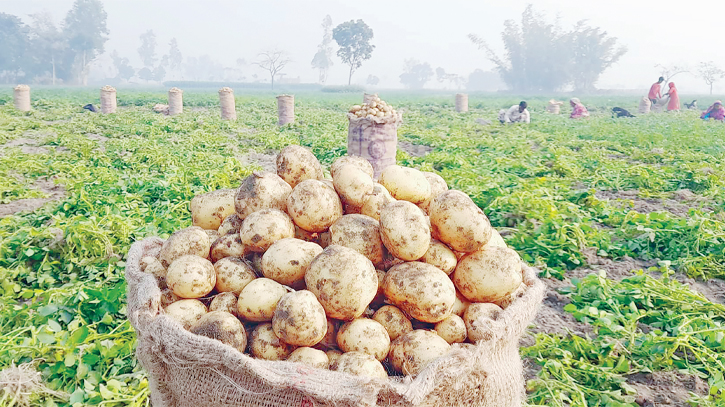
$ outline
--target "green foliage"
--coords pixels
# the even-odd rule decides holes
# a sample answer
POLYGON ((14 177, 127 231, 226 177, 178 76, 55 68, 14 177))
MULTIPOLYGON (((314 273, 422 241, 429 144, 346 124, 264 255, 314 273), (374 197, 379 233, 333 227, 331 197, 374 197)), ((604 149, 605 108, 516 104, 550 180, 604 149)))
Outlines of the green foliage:
POLYGON ((370 59, 375 46, 370 43, 374 35, 372 30, 364 21, 360 19, 356 21, 352 20, 341 24, 334 28, 332 34, 333 38, 337 43, 339 47, 337 54, 345 64, 350 66, 348 86, 350 85, 352 75, 362 64, 366 60, 370 59))

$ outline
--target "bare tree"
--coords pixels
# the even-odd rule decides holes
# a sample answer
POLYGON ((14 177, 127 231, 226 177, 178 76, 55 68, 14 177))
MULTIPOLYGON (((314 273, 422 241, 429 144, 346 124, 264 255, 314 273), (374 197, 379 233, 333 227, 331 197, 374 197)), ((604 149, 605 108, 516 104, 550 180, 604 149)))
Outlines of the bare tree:
POLYGON ((679 74, 684 73, 688 73, 690 72, 688 67, 684 65, 666 65, 658 64, 654 66, 660 70, 660 75, 665 78, 664 84, 667 84, 670 80, 670 79, 679 74))
POLYGON ((712 60, 708 62, 701 62, 698 67, 698 72, 699 76, 703 79, 710 88, 710 96, 713 92, 713 84, 719 80, 725 77, 725 71, 716 66, 712 60))
POLYGON ((275 78, 284 68, 291 60, 287 57, 287 53, 285 51, 275 50, 268 50, 270 51, 265 51, 258 54, 258 61, 252 63, 267 71, 271 77, 271 87, 274 88, 274 84, 275 78))

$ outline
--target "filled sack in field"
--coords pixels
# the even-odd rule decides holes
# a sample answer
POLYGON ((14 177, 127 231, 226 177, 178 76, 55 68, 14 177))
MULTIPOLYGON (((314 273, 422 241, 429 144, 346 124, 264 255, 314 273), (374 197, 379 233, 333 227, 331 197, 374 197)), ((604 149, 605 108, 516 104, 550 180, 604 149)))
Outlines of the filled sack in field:
POLYGON ((648 97, 649 96, 645 96, 640 100, 638 112, 641 114, 646 114, 650 113, 652 103, 648 97))

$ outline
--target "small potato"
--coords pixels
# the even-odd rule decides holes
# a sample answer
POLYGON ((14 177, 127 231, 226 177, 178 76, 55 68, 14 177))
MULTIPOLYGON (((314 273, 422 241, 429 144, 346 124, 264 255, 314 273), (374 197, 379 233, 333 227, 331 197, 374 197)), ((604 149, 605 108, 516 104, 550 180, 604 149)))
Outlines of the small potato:
POLYGON ((416 169, 393 165, 385 168, 382 172, 379 179, 379 183, 385 187, 396 200, 402 200, 410 202, 414 204, 419 204, 429 199, 431 195, 431 186, 429 182, 422 172, 416 169))
POLYGON ((166 288, 161 290, 161 300, 160 304, 164 309, 173 303, 181 300, 181 297, 180 297, 175 294, 174 294, 172 290, 168 288, 166 288))
POLYGON ((384 379, 388 378, 387 373, 381 363, 374 357, 366 353, 360 352, 348 352, 342 354, 331 364, 330 369, 336 371, 352 374, 353 375, 384 379))
POLYGON ((214 297, 209 307, 209 311, 224 311, 230 313, 236 317, 240 317, 239 316, 237 305, 238 300, 236 295, 232 292, 224 292, 214 296, 214 297))
POLYGON ((423 174, 428 181, 431 187, 431 194, 429 198, 417 205, 428 214, 429 206, 431 202, 435 197, 449 189, 445 181, 440 175, 430 172, 423 172, 423 174))
POLYGON ((508 247, 502 237, 496 229, 492 228, 491 231, 491 237, 487 243, 486 246, 493 246, 506 248, 508 247))
POLYGON ((454 285, 445 273, 439 269, 429 264, 420 262, 408 262, 393 267, 387 272, 383 283, 385 295, 389 300, 407 314, 416 319, 426 322, 435 323, 441 321, 451 315, 456 298, 454 285))
POLYGON ((264 277, 269 278, 281 284, 297 289, 303 288, 304 284, 304 277, 309 265, 316 256, 323 252, 323 248, 316 244, 293 238, 284 238, 272 244, 262 257, 262 261, 261 266, 264 277))
POLYGON ((191 201, 190 206, 193 226, 198 226, 208 230, 217 230, 220 226, 224 219, 235 212, 235 203, 236 189, 222 189, 195 196, 191 201))
POLYGON ((375 183, 372 192, 366 195, 363 199, 363 204, 360 210, 361 214, 371 217, 379 221, 382 208, 387 204, 396 201, 382 185, 375 183))
POLYGON ((406 317, 404 313, 394 306, 387 305, 382 307, 374 314, 373 319, 381 324, 387 330, 390 340, 394 340, 402 335, 413 330, 411 321, 406 317))
POLYGON ((218 232, 221 236, 229 234, 238 234, 241 228, 243 221, 238 214, 234 213, 225 218, 219 227, 218 232))
POLYGON ((385 271, 376 268, 376 272, 378 279, 378 290, 376 295, 372 301, 369 305, 370 308, 377 309, 385 305, 385 298, 383 288, 383 282, 385 275, 385 271))
POLYGON ((287 361, 292 362, 302 363, 312 367, 323 369, 328 369, 329 365, 329 359, 326 353, 320 350, 308 347, 301 347, 294 350, 287 359, 287 361))
POLYGON ((287 199, 292 190, 291 186, 276 174, 268 172, 254 172, 253 174, 244 179, 237 191, 235 198, 235 210, 239 217, 243 220, 252 213, 265 209, 277 209, 281 211, 286 211, 287 199))
POLYGON ((276 159, 277 174, 293 188, 300 182, 309 179, 314 179, 318 180, 323 179, 323 172, 321 164, 313 154, 307 149, 303 147, 295 145, 289 145, 281 150, 276 159))
POLYGON ((464 342, 467 337, 467 328, 462 318, 456 315, 452 315, 435 325, 435 329, 436 333, 450 344, 464 342))
POLYGON ((286 343, 297 346, 313 346, 320 342, 326 334, 327 322, 324 309, 315 296, 309 291, 304 290, 288 293, 281 297, 274 312, 272 323, 275 335, 286 343))
POLYGON ((432 331, 422 330, 415 330, 398 337, 391 345, 389 359, 394 369, 406 375, 416 375, 423 370, 428 363, 437 358, 446 354, 450 349, 450 345, 442 338, 432 331))
POLYGON ((330 244, 330 235, 329 231, 319 233, 309 232, 302 229, 299 226, 295 225, 295 238, 302 240, 306 242, 316 243, 324 249, 330 244))
POLYGON ((141 267, 144 272, 151 274, 159 278, 165 278, 167 270, 157 258, 150 256, 146 256, 141 259, 141 267))
POLYGON ((146 268, 152 263, 159 260, 156 257, 152 256, 146 256, 142 257, 139 263, 139 268, 140 266, 141 271, 145 272, 146 268))
POLYGON ((375 267, 381 267, 384 255, 384 247, 381 239, 379 222, 372 218, 364 215, 354 214, 350 214, 342 217, 330 227, 331 240, 331 244, 340 245, 356 250, 370 260, 375 267))
POLYGON ((357 208, 361 208, 363 204, 363 200, 367 194, 372 193, 374 185, 372 178, 362 170, 353 165, 346 165, 337 170, 336 175, 333 179, 333 184, 336 191, 345 205, 351 205, 357 208))
POLYGON ((259 252, 264 252, 275 242, 282 239, 294 237, 294 225, 290 217, 285 213, 276 209, 264 209, 247 216, 244 221, 240 230, 241 240, 245 247, 252 251, 259 252))
POLYGON ((437 240, 431 240, 430 247, 421 260, 426 263, 430 264, 440 269, 449 275, 454 271, 458 261, 456 255, 448 246, 437 240))
POLYGON ((175 294, 182 298, 191 299, 204 297, 214 289, 216 282, 216 275, 213 264, 208 260, 194 255, 186 255, 178 258, 170 265, 167 272, 166 281, 168 287, 172 289, 175 294))
POLYGON ((192 325, 189 331, 195 334, 218 340, 225 344, 233 347, 241 352, 245 352, 247 341, 247 336, 243 325, 233 314, 223 311, 211 311, 203 316, 192 325))
POLYGON ((298 184, 289 196, 287 202, 287 209, 295 224, 306 231, 311 232, 324 232, 343 215, 343 210, 341 201, 334 189, 329 188, 324 182, 315 180, 306 180, 298 184))
POLYGON ((227 257, 217 261, 214 265, 216 276, 216 289, 220 292, 233 292, 236 296, 240 294, 244 287, 256 278, 255 272, 250 264, 241 258, 227 257))
POLYGON ((456 300, 454 304, 452 314, 457 315, 462 318, 466 310, 471 303, 456 290, 456 300))
POLYGON ((201 227, 193 226, 178 231, 172 234, 162 245, 158 258, 164 267, 168 268, 173 261, 178 258, 185 255, 195 255, 206 259, 209 255, 211 244, 209 237, 201 227))
POLYGON ((201 301, 194 299, 183 299, 173 303, 166 307, 165 314, 169 317, 175 320, 181 324, 183 328, 188 330, 197 320, 207 313, 207 308, 201 301))
POLYGON ((492 228, 488 219, 481 209, 463 192, 454 190, 449 190, 438 195, 431 203, 429 207, 429 212, 432 229, 433 237, 445 243, 455 251, 470 253, 482 247, 490 240, 492 228))
POLYGON ((247 284, 239 295, 237 307, 238 311, 242 318, 248 321, 261 322, 272 321, 276 307, 279 301, 289 290, 273 280, 265 278, 258 278, 247 284))
POLYGON ((492 332, 490 323, 498 318, 500 314, 503 310, 495 304, 489 303, 472 303, 467 309, 464 315, 463 319, 465 323, 469 340, 474 343, 480 340, 487 340, 491 339, 492 332))
POLYGON ((336 159, 333 163, 330 168, 330 173, 333 178, 334 179, 339 169, 346 165, 353 165, 360 169, 367 174, 373 179, 374 171, 372 166, 369 161, 362 157, 356 156, 343 156, 336 159))
POLYGON ((328 358, 329 362, 328 368, 330 368, 339 358, 343 353, 341 351, 334 349, 330 349, 325 352, 328 358))
POLYGON ((390 338, 387 331, 384 326, 375 320, 364 318, 359 318, 342 325, 337 334, 337 342, 340 349, 344 352, 358 351, 369 354, 373 356, 380 361, 384 360, 387 356, 390 348, 390 338))
POLYGON ((373 265, 365 256, 352 249, 337 245, 330 245, 312 261, 305 277, 306 286, 318 299, 324 308, 328 317, 343 320, 351 320, 360 316, 376 295, 378 288, 378 281, 377 274, 373 265))
POLYGON ((404 201, 397 201, 383 207, 380 218, 380 228, 382 241, 385 246, 394 257, 407 261, 417 260, 424 256, 430 246, 431 234, 430 229, 421 210, 410 202, 404 201))
POLYGON ((508 296, 519 287, 523 280, 521 260, 517 252, 511 249, 492 246, 494 247, 486 247, 465 256, 460 260, 452 276, 453 282, 462 295, 472 302, 496 302, 508 296))
POLYGON ((292 353, 294 347, 279 339, 274 332, 271 323, 264 323, 257 326, 252 333, 249 347, 251 355, 256 358, 275 361, 284 360, 292 353))
POLYGON ((337 337, 338 325, 337 321, 329 318, 327 318, 327 330, 325 335, 322 340, 315 345, 314 348, 322 350, 335 349, 337 348, 337 337))
POLYGON ((227 257, 240 258, 245 256, 250 251, 245 248, 239 233, 223 235, 212 243, 210 253, 210 260, 215 263, 222 259, 227 257))

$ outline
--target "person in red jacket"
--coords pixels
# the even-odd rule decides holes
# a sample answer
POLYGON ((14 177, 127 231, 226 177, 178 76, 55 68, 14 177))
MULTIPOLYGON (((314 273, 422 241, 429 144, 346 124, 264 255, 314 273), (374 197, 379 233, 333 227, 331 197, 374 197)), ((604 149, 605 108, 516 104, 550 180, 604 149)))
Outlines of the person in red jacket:
POLYGON ((658 82, 654 83, 651 87, 649 92, 648 97, 652 103, 652 104, 656 104, 658 100, 662 98, 661 91, 661 83, 665 82, 665 77, 659 77, 658 82))

